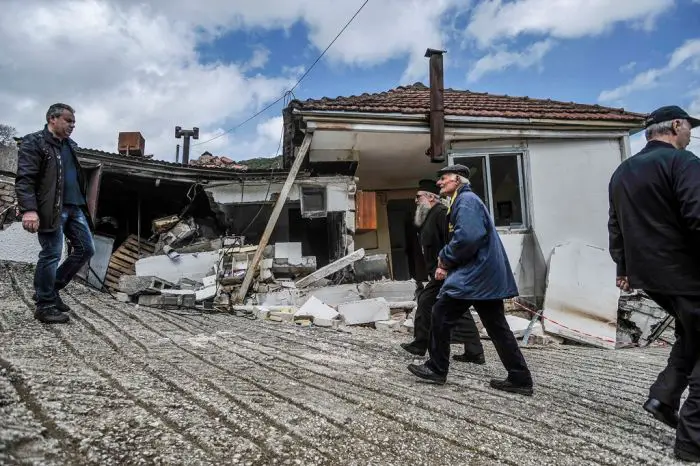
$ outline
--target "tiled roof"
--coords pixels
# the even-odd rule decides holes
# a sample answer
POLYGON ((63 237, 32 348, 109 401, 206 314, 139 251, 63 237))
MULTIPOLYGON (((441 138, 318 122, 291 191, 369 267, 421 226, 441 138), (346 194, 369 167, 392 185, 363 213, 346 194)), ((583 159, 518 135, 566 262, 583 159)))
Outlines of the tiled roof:
POLYGON ((104 161, 108 163, 113 160, 116 163, 125 163, 135 168, 140 167, 151 170, 159 170, 163 172, 172 172, 172 170, 181 170, 192 173, 214 178, 241 177, 249 178, 268 177, 273 174, 278 175, 287 172, 281 169, 273 169, 253 170, 247 169, 243 170, 231 167, 220 167, 200 166, 193 164, 189 165, 152 159, 138 156, 129 156, 92 149, 84 148, 78 148, 78 155, 84 157, 104 161))
MULTIPOLYGON (((444 89, 444 107, 446 116, 458 116, 574 120, 588 120, 609 121, 641 124, 645 118, 643 114, 628 112, 623 109, 534 98, 471 92, 467 90, 444 89)), ((385 92, 345 97, 311 99, 304 101, 295 100, 289 106, 302 110, 333 111, 376 113, 428 114, 430 110, 430 89, 421 83, 417 83, 409 86, 401 86, 385 92)))

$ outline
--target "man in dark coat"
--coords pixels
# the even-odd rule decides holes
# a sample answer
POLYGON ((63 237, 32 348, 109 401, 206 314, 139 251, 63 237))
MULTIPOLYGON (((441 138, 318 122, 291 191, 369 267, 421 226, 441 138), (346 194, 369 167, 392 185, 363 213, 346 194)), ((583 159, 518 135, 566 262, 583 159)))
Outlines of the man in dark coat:
POLYGON ((19 149, 15 191, 24 229, 32 233, 37 233, 41 249, 36 268, 34 280, 36 306, 35 319, 45 323, 65 323, 69 321, 67 313, 70 309, 63 302, 58 293, 90 259, 95 252, 91 230, 93 226, 86 206, 85 179, 76 154, 77 145, 70 137, 75 125, 74 111, 69 105, 58 103, 48 109, 44 129, 22 137, 19 149), (69 240, 72 252, 59 267, 65 235, 69 240))
POLYGON ((700 120, 692 118, 678 106, 665 106, 651 113, 645 123, 647 144, 641 151, 623 162, 612 175, 609 186, 609 251, 617 267, 617 285, 623 290, 642 289, 665 310, 675 318, 675 341, 666 366, 650 389, 648 399, 642 407, 658 419, 676 430, 675 454, 679 459, 700 462, 700 159, 685 149, 689 145, 692 127, 700 126, 700 120), (678 415, 682 393, 689 385, 689 395, 678 415))
MULTIPOLYGON (((432 309, 444 280, 435 280, 435 271, 437 267, 439 251, 447 244, 449 235, 448 228, 447 207, 441 203, 439 196, 439 189, 434 180, 420 180, 419 189, 416 195, 416 210, 414 222, 419 227, 419 240, 428 275, 428 283, 417 293, 417 306, 414 323, 414 341, 401 344, 402 348, 414 355, 422 356, 426 354, 430 339, 432 309)), ((465 347, 465 354, 457 355, 453 359, 480 364, 485 364, 483 349, 477 328, 470 313, 466 313, 453 331, 450 339, 452 343, 463 343, 465 347)))
POLYGON ((529 369, 505 317, 503 300, 519 294, 505 251, 488 210, 478 196, 472 192, 467 176, 469 170, 461 165, 453 165, 440 170, 438 184, 441 194, 451 196, 449 229, 453 232, 450 241, 440 252, 434 278, 445 280, 433 310, 429 361, 421 365, 412 364, 407 367, 413 374, 423 379, 441 384, 445 384, 449 366, 449 335, 452 328, 461 316, 473 305, 489 335, 508 374, 505 380, 491 379, 490 386, 495 389, 526 395, 533 395, 533 383, 529 369))

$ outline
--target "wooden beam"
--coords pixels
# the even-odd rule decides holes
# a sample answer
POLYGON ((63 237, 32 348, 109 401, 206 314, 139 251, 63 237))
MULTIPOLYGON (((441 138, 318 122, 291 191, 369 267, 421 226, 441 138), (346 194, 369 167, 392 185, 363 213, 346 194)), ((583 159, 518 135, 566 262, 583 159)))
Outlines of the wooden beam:
POLYGON ((267 245, 278 219, 284 205, 303 161, 308 154, 312 138, 312 133, 306 133, 303 142, 291 168, 287 178, 279 195, 257 248, 254 256, 247 270, 242 284, 235 299, 233 304, 238 304, 243 303, 246 295, 253 279, 254 274, 262 257, 263 251, 267 245))

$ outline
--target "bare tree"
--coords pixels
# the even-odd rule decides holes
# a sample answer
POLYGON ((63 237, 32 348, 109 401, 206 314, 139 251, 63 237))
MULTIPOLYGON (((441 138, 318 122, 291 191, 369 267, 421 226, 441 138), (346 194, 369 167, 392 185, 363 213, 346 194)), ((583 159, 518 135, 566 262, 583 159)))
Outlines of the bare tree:
POLYGON ((14 127, 0 123, 0 147, 11 147, 16 144, 13 138, 16 134, 16 130, 14 127))

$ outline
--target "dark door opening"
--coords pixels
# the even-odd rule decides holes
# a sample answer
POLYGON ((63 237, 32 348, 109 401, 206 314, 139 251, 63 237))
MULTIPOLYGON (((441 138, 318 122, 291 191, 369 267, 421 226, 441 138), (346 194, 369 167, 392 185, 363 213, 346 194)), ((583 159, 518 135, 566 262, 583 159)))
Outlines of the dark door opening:
POLYGON ((418 230, 414 223, 415 203, 413 199, 403 199, 399 200, 388 200, 387 207, 392 262, 393 280, 407 280, 412 279, 423 281, 427 279, 427 274, 418 239, 418 230))

